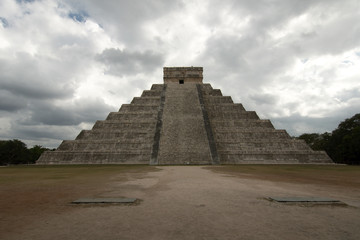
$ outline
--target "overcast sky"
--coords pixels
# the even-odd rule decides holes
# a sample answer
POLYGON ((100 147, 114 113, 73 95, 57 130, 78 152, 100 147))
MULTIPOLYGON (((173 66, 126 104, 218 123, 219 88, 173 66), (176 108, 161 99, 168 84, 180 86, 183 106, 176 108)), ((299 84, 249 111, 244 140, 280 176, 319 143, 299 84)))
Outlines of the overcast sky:
POLYGON ((64 139, 74 139, 81 129, 90 129, 96 120, 104 120, 110 111, 117 111, 123 103, 127 103, 156 83, 162 83, 162 70, 164 66, 200 66, 204 68, 204 82, 222 90, 223 95, 232 96, 234 102, 242 103, 247 110, 256 111, 261 118, 270 119, 277 129, 286 129, 290 135, 296 136, 303 133, 333 131, 342 120, 360 112, 360 1, 356 0, 203 0, 100 0, 0 0, 0 139, 20 139, 30 146, 37 144, 48 147, 56 147, 64 139))

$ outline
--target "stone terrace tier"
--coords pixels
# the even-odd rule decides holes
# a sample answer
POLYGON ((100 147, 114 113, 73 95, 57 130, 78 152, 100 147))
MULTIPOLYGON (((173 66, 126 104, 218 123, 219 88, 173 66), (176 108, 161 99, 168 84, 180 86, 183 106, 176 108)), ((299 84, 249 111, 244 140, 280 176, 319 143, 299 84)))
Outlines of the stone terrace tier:
POLYGON ((304 141, 292 139, 285 130, 276 130, 269 120, 261 120, 254 111, 246 111, 241 104, 234 104, 230 97, 222 95, 220 90, 212 89, 210 84, 199 85, 204 103, 204 107, 207 112, 216 147, 216 151, 221 164, 232 164, 253 163, 257 164, 292 163, 333 163, 325 152, 311 150, 309 146, 304 141))
POLYGON ((38 160, 37 164, 149 164, 153 165, 198 164, 266 164, 333 163, 325 152, 311 150, 304 141, 292 139, 285 130, 276 130, 269 120, 260 119, 255 111, 246 111, 242 104, 234 103, 231 97, 222 95, 220 89, 213 89, 210 84, 202 84, 202 68, 193 67, 189 68, 164 68, 164 84, 153 84, 150 90, 145 90, 140 97, 135 97, 130 104, 123 104, 118 112, 111 112, 105 120, 97 121, 91 130, 82 130, 75 140, 64 140, 56 151, 47 151, 38 160))
POLYGON ((111 112, 108 116, 106 120, 96 122, 91 130, 82 130, 75 140, 67 140, 63 141, 56 151, 46 151, 40 158, 37 163, 40 164, 149 164, 153 148, 154 138, 158 116, 158 111, 161 104, 161 96, 164 91, 165 84, 154 84, 151 89, 144 91, 141 97, 135 97, 130 104, 123 104, 118 112, 111 112))

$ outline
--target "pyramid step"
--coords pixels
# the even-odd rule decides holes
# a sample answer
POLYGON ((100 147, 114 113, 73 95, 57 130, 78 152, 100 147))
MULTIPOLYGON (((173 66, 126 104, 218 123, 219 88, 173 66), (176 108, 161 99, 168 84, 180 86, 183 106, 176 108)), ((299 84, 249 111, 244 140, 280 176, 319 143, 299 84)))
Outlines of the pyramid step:
MULTIPOLYGON (((241 143, 258 143, 260 144, 269 142, 269 139, 261 138, 243 138, 239 139, 235 139, 237 140, 229 139, 225 139, 219 142, 224 143, 232 143, 236 144, 241 143)), ((303 140, 298 139, 294 139, 289 137, 290 138, 281 138, 271 139, 271 142, 278 143, 288 142, 292 142, 295 144, 299 143, 307 145, 305 141, 303 140)))
POLYGON ((275 156, 278 155, 284 155, 291 154, 295 155, 299 154, 300 155, 306 155, 314 153, 312 150, 270 150, 262 151, 264 150, 246 150, 248 151, 242 150, 218 150, 219 154, 237 155, 244 154, 267 154, 267 155, 271 154, 275 156))
POLYGON ((151 90, 162 91, 164 86, 164 84, 153 84, 151 88, 151 90))
POLYGON ((208 93, 210 94, 208 95, 215 96, 223 96, 221 90, 219 89, 214 89, 208 93))
POLYGON ((206 98, 213 97, 211 96, 221 97, 223 96, 221 90, 219 89, 213 89, 210 84, 202 84, 201 87, 201 91, 203 96, 206 98))
POLYGON ((154 120, 145 122, 137 121, 136 122, 130 121, 119 121, 109 120, 105 120, 103 121, 96 121, 95 125, 94 123, 93 129, 107 128, 112 129, 122 129, 126 128, 131 129, 146 129, 153 128, 155 127, 156 121, 154 120))
POLYGON ((212 90, 213 89, 211 85, 212 84, 207 83, 203 83, 201 86, 202 91, 212 90))
POLYGON ((331 163, 331 161, 328 157, 325 152, 303 151, 231 151, 233 152, 225 151, 219 151, 219 154, 222 164, 286 164, 313 163, 313 164, 320 163, 331 163))
POLYGON ((223 128, 230 127, 228 128, 235 127, 259 127, 270 128, 274 128, 270 120, 254 119, 241 119, 237 120, 228 121, 222 120, 212 120, 211 122, 211 126, 212 124, 213 128, 219 128, 219 129, 223 127, 223 128))
POLYGON ((149 164, 150 157, 150 153, 132 152, 86 152, 64 151, 48 151, 43 153, 37 162, 39 164, 149 164))
POLYGON ((123 131, 118 131, 110 129, 109 130, 105 129, 107 130, 100 130, 102 131, 94 130, 82 130, 78 136, 77 135, 76 140, 91 140, 100 139, 98 140, 107 139, 117 139, 121 140, 130 139, 140 139, 138 140, 152 139, 154 135, 154 130, 152 129, 147 131, 141 130, 126 131, 122 130, 123 131))
POLYGON ((233 120, 242 119, 259 119, 259 118, 255 111, 251 111, 235 112, 230 111, 228 112, 208 112, 210 119, 216 119, 214 120, 223 119, 233 120))
POLYGON ((115 140, 111 141, 108 140, 104 141, 94 140, 96 141, 76 140, 65 140, 60 145, 57 150, 64 151, 111 151, 111 150, 115 152, 129 150, 134 150, 151 151, 152 147, 152 141, 142 142, 135 142, 119 141, 115 140))
POLYGON ((231 97, 229 96, 209 96, 205 98, 205 102, 208 104, 220 104, 229 103, 233 103, 233 101, 231 97))
MULTIPOLYGON (((122 119, 120 120, 99 120, 96 122, 101 122, 105 121, 103 122, 116 123, 121 123, 125 124, 134 123, 134 121, 132 120, 126 119, 122 119)), ((135 122, 138 123, 145 123, 143 124, 150 123, 148 124, 152 123, 156 123, 157 121, 157 119, 139 119, 135 122)))
POLYGON ((141 96, 142 97, 160 97, 162 92, 163 91, 155 90, 144 90, 141 96))
POLYGON ((271 132, 276 131, 276 129, 269 127, 260 127, 256 126, 252 127, 253 126, 243 127, 230 127, 214 126, 213 128, 216 133, 219 132, 219 133, 226 132, 271 132))
POLYGON ((218 142, 217 145, 217 149, 226 151, 229 150, 229 151, 236 150, 245 150, 243 151, 252 150, 260 151, 275 150, 310 150, 309 146, 305 143, 301 141, 296 141, 286 139, 279 141, 280 140, 268 141, 255 141, 233 142, 218 142))
POLYGON ((217 142, 220 142, 226 140, 237 140, 250 138, 257 139, 262 138, 266 138, 270 140, 275 139, 284 138, 291 139, 287 132, 284 130, 275 130, 273 131, 252 132, 251 131, 247 132, 216 132, 215 134, 215 138, 217 142))
POLYGON ((126 120, 139 121, 143 119, 157 119, 157 112, 125 112, 127 113, 121 112, 111 112, 106 119, 107 120, 126 120))
POLYGON ((250 128, 244 128, 238 127, 240 128, 226 128, 223 130, 218 129, 215 131, 217 134, 228 133, 245 133, 243 134, 250 133, 285 133, 287 134, 286 130, 281 129, 263 128, 256 127, 250 128), (235 131, 238 130, 240 131, 235 131))
POLYGON ((223 103, 219 104, 209 104, 207 107, 207 111, 210 112, 217 112, 222 111, 231 112, 241 112, 246 111, 242 104, 236 103, 237 104, 231 103, 223 103))
POLYGON ((161 97, 134 97, 131 103, 132 104, 149 105, 155 105, 159 106, 161 97))
POLYGON ((151 140, 149 141, 144 141, 144 139, 135 139, 137 138, 131 139, 87 139, 69 140, 63 140, 62 144, 65 142, 73 142, 73 141, 81 143, 100 144, 112 144, 116 143, 121 144, 146 144, 151 143, 152 145, 152 139, 150 136, 149 138, 145 138, 145 140, 151 140))
POLYGON ((119 112, 125 112, 123 113, 129 112, 133 112, 137 113, 138 112, 142 112, 157 113, 159 105, 145 105, 127 104, 123 104, 119 110, 119 112))

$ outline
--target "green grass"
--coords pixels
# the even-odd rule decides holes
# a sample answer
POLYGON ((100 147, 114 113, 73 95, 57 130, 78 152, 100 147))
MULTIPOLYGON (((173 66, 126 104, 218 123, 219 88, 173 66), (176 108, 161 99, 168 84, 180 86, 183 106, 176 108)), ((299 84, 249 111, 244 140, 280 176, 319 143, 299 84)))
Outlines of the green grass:
POLYGON ((223 166, 213 167, 208 167, 213 171, 246 178, 254 178, 263 180, 287 182, 291 182, 309 184, 314 183, 318 184, 339 185, 360 188, 360 166, 340 165, 227 165, 223 166))
POLYGON ((92 179, 108 177, 123 173, 151 171, 155 171, 155 167, 144 165, 44 165, 17 165, 19 166, 0 167, 0 186, 4 184, 22 183, 45 182, 49 180, 63 180, 61 181, 72 180, 77 181, 92 178, 92 179))
MULTIPOLYGON (((0 186, 20 185, 30 185, 35 184, 39 185, 79 183, 92 182, 102 182, 114 177, 119 178, 126 177, 126 173, 139 173, 156 171, 160 170, 154 166, 142 165, 21 165, 17 166, 0 167, 0 186)), ((240 177, 255 178, 264 180, 293 182, 304 183, 317 183, 356 186, 360 187, 360 166, 338 165, 223 165, 221 166, 206 166, 204 167, 216 172, 224 173, 240 177)))

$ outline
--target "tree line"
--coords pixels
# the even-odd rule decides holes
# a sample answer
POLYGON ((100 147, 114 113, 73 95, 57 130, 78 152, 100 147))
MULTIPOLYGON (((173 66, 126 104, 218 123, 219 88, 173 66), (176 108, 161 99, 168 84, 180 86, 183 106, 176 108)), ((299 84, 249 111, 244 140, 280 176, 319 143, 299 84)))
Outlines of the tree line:
POLYGON ((31 148, 27 148, 26 144, 19 140, 16 139, 12 140, 0 141, 0 165, 24 164, 34 164, 43 152, 50 149, 42 147, 43 146, 36 145, 31 148))
POLYGON ((330 133, 326 132, 322 134, 314 133, 308 133, 300 135, 297 139, 303 139, 314 150, 324 150, 335 163, 349 164, 354 165, 360 165, 360 112, 352 117, 343 121, 339 124, 337 128, 330 133))

